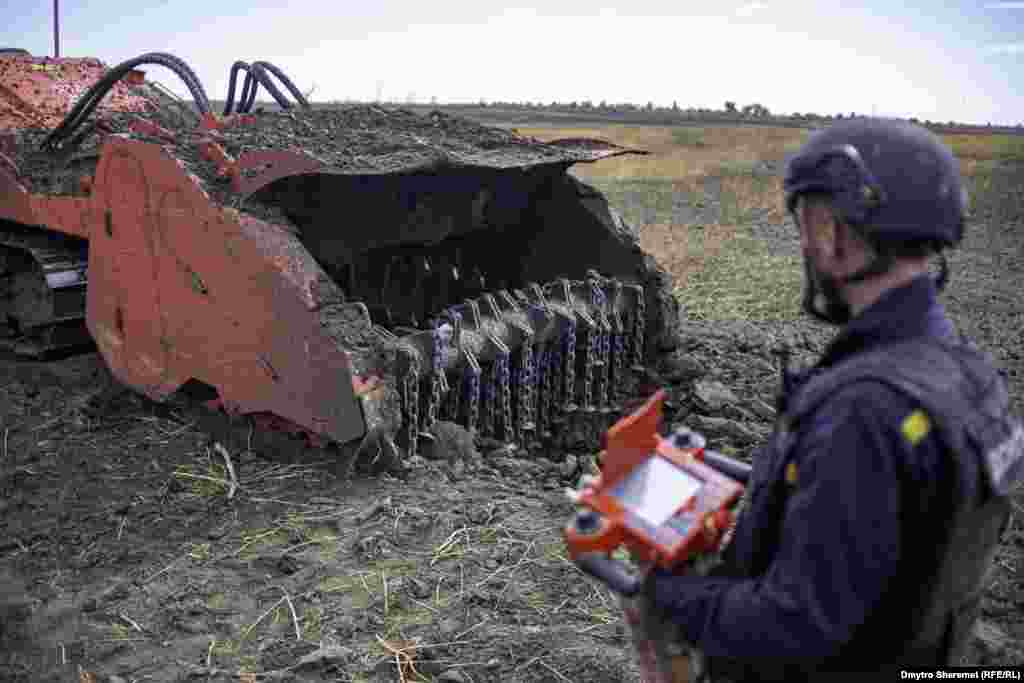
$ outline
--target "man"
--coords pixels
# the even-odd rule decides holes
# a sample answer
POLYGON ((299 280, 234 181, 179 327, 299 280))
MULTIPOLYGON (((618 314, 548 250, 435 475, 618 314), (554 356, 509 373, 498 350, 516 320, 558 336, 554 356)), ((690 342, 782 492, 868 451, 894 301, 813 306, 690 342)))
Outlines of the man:
POLYGON ((929 258, 962 240, 966 199, 954 156, 935 136, 920 127, 890 121, 856 119, 816 133, 788 164, 784 185, 787 205, 800 230, 806 278, 803 305, 808 314, 842 328, 813 370, 787 382, 774 435, 755 460, 746 504, 719 572, 703 577, 654 572, 646 583, 647 596, 704 656, 712 680, 808 680, 831 672, 956 663, 969 637, 991 557, 1011 514, 1007 495, 1024 477, 1024 430, 1009 413, 1005 386, 991 360, 959 338, 936 297, 948 275, 944 258, 937 283, 929 271, 929 258))

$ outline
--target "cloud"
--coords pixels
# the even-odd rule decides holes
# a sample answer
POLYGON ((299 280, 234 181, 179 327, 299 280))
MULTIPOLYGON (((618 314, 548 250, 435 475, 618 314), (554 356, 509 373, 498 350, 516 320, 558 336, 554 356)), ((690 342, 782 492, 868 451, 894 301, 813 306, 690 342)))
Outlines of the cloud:
POLYGON ((1002 44, 985 46, 984 51, 989 54, 1002 55, 1015 55, 1024 54, 1024 43, 1013 43, 1009 44, 1002 44))
MULTIPOLYGON (((768 5, 762 2, 751 2, 739 7, 736 11, 736 15, 742 17, 750 17, 755 13, 762 10, 767 9, 768 5)), ((1012 3, 1015 4, 1019 4, 1024 5, 1024 3, 1012 3)))
POLYGON ((1008 9, 1012 10, 1015 9, 1024 9, 1024 2, 1016 1, 1007 1, 1003 2, 995 2, 986 4, 986 9, 993 9, 997 10, 1008 9))

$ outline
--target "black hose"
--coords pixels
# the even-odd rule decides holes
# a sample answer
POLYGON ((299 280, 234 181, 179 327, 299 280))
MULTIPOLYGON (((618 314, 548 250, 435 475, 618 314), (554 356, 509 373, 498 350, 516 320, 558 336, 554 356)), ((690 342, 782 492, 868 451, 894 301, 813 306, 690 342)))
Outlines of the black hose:
POLYGON ((230 115, 234 106, 234 99, 238 73, 240 70, 244 70, 246 74, 246 78, 240 98, 239 103, 244 103, 247 97, 249 85, 251 81, 250 70, 248 63, 240 60, 233 64, 230 71, 228 91, 225 101, 225 105, 223 115, 230 115))
POLYGON ((225 103, 224 115, 230 115, 233 109, 240 114, 249 112, 253 105, 259 86, 263 85, 283 109, 289 109, 292 105, 274 84, 270 78, 268 71, 260 61, 249 64, 243 61, 236 61, 231 68, 228 92, 225 103), (246 71, 246 76, 236 110, 234 106, 234 95, 239 71, 246 71))
POLYGON ((154 64, 163 66, 173 71, 183 81, 190 92, 201 115, 210 114, 210 106, 208 98, 197 76, 185 62, 173 55, 166 53, 148 53, 126 61, 111 69, 80 98, 58 126, 46 137, 41 146, 46 149, 51 149, 70 137, 86 118, 90 115, 118 81, 138 66, 144 64, 154 64))
MULTIPOLYGON (((118 65, 90 90, 93 95, 93 99, 83 111, 78 118, 71 123, 72 131, 80 125, 82 120, 90 114, 113 86, 113 84, 136 66, 143 63, 151 63, 164 66, 175 72, 187 86, 193 96, 197 107, 203 115, 210 113, 210 105, 205 91, 196 75, 184 61, 172 55, 165 53, 149 53, 118 65), (110 84, 103 86, 104 81, 110 84)), ((83 104, 80 100, 76 108, 83 104)))
POLYGON ((304 108, 310 108, 310 104, 306 98, 285 73, 278 67, 266 61, 257 61, 253 65, 259 65, 271 73, 278 78, 290 92, 298 103, 304 108))
POLYGON ((0 47, 0 54, 11 54, 26 55, 31 56, 31 53, 27 50, 22 48, 0 47))
POLYGON ((266 61, 257 61, 250 64, 243 61, 236 61, 230 72, 228 93, 225 102, 224 115, 229 115, 234 111, 238 113, 249 113, 255 102, 256 95, 261 84, 269 92, 283 109, 290 109, 292 105, 275 85, 269 76, 274 75, 289 91, 298 103, 304 108, 311 108, 308 101, 290 78, 278 67, 266 61), (244 71, 246 75, 236 109, 235 104, 235 94, 239 71, 244 71))
POLYGON ((258 82, 251 72, 247 72, 247 74, 240 99, 238 113, 246 113, 250 111, 254 103, 259 86, 258 82))
MULTIPOLYGON (((257 81, 261 85, 267 90, 282 109, 290 109, 292 105, 285 95, 280 91, 271 79, 267 69, 259 62, 253 62, 250 66, 250 71, 257 81)), ((249 100, 254 101, 255 97, 255 86, 249 100)))
POLYGON ((260 83, 268 90, 282 108, 287 109, 292 106, 280 91, 274 85, 268 73, 276 76, 304 107, 309 107, 308 103, 293 83, 279 68, 265 61, 254 62, 250 64, 240 60, 232 65, 229 78, 228 92, 225 100, 224 115, 230 115, 235 109, 235 93, 237 85, 239 72, 244 71, 246 75, 238 102, 237 113, 246 113, 252 109, 260 83))

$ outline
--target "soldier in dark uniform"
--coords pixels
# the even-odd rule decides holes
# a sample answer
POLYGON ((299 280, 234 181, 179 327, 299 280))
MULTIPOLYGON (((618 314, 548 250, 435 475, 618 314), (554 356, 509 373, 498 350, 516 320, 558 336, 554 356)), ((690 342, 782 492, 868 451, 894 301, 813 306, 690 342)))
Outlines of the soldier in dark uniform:
POLYGON ((647 596, 704 656, 711 680, 829 680, 829 673, 957 663, 970 634, 995 548, 1010 518, 1009 493, 1024 477, 1024 429, 1009 412, 1005 384, 991 359, 957 335, 937 297, 949 271, 941 251, 962 241, 966 200, 955 156, 928 130, 901 122, 855 119, 815 133, 786 167, 786 203, 800 230, 806 277, 803 307, 813 316, 841 328, 813 369, 788 379, 779 400, 779 420, 769 444, 756 456, 746 504, 719 571, 704 577, 655 572, 647 583, 647 596), (938 254, 942 275, 933 277, 928 264, 938 254))

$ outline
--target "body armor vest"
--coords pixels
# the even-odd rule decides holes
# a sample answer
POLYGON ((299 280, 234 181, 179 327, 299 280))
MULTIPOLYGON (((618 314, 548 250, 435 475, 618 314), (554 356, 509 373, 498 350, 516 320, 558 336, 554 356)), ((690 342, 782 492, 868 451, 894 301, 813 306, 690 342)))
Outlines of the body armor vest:
MULTIPOLYGON (((840 660, 860 659, 856 666, 882 669, 891 666, 956 664, 975 620, 987 569, 1010 516, 1009 491, 1024 478, 1024 429, 1010 414, 1006 389, 991 360, 969 343, 937 338, 917 338, 851 356, 832 367, 818 370, 779 403, 783 406, 773 439, 756 459, 748 491, 748 507, 758 510, 757 519, 741 519, 720 574, 748 577, 761 576, 771 564, 779 543, 789 490, 783 478, 801 426, 815 414, 839 388, 863 381, 880 382, 906 395, 927 412, 951 463, 949 488, 940 494, 949 498, 952 518, 934 518, 934 529, 949 529, 944 542, 929 550, 927 557, 915 557, 913 564, 922 570, 908 582, 918 592, 907 603, 907 614, 900 630, 904 636, 897 649, 890 649, 884 661, 865 662, 861 653, 841 653, 840 660), (733 552, 739 543, 744 547, 742 560, 733 552)), ((768 671, 769 667, 734 661, 709 661, 712 676, 721 671, 726 679, 789 680, 814 677, 810 671, 768 671)), ((907 496, 914 495, 909 476, 899 484, 907 496)), ((907 529, 903 537, 911 538, 915 530, 907 529)))

